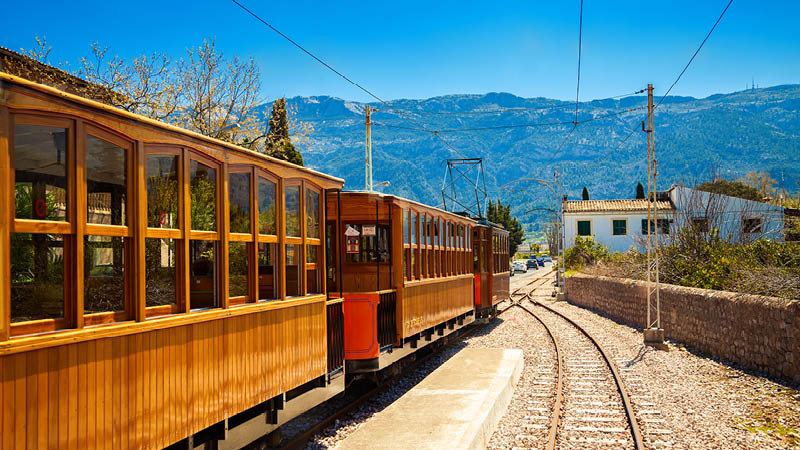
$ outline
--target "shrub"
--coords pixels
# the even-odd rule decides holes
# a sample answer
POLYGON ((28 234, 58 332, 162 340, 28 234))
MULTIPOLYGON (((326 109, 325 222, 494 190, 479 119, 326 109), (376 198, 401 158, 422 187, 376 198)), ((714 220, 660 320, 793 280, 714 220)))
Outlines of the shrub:
POLYGON ((576 236, 574 243, 571 247, 565 250, 564 255, 565 266, 567 270, 578 270, 585 265, 590 265, 610 258, 610 254, 607 247, 594 241, 591 237, 576 236))

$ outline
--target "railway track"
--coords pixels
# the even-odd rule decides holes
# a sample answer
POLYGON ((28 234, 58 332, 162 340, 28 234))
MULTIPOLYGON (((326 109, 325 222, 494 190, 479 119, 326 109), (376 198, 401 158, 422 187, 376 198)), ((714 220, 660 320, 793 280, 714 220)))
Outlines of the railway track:
POLYGON ((516 305, 542 324, 550 338, 550 345, 539 349, 545 353, 543 360, 553 362, 539 365, 536 369, 535 388, 527 400, 528 412, 522 433, 515 436, 515 448, 541 448, 544 441, 548 450, 558 448, 563 449, 632 448, 638 450, 644 449, 641 434, 629 397, 615 365, 609 355, 596 339, 578 324, 548 306, 530 299, 542 282, 530 288, 538 279, 515 291, 514 300, 504 311, 516 305))

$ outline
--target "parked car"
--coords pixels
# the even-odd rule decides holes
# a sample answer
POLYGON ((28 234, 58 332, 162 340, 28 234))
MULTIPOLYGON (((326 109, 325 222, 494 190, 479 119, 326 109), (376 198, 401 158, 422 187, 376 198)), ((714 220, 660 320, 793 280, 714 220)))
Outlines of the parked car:
POLYGON ((552 258, 548 255, 547 255, 543 256, 544 263, 545 262, 552 262, 552 258))
POLYGON ((514 261, 512 264, 512 271, 517 272, 527 273, 528 270, 526 265, 523 261, 519 260, 518 261, 514 261))
POLYGON ((544 261, 542 257, 538 257, 537 259, 536 257, 536 261, 540 267, 544 267, 544 261))
POLYGON ((526 262, 526 266, 529 270, 530 269, 538 270, 538 266, 536 261, 533 259, 528 259, 526 262))

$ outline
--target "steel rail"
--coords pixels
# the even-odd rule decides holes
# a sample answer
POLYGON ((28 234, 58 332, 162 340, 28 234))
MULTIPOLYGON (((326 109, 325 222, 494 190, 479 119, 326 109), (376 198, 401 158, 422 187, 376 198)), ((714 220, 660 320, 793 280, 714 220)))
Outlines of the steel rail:
POLYGON ((551 269, 551 271, 541 277, 537 278, 518 288, 510 294, 509 299, 502 301, 509 301, 510 304, 498 312, 497 316, 498 316, 504 313, 524 299, 529 298, 533 291, 545 284, 546 281, 548 281, 548 276, 556 271, 551 269), (522 300, 515 302, 511 297, 515 295, 519 295, 520 291, 540 281, 542 282, 535 286, 528 292, 522 295, 522 300))
MULTIPOLYGON (((548 437, 547 450, 554 450, 556 446, 557 431, 560 423, 560 415, 563 398, 563 362, 559 342, 551 330, 540 317, 520 304, 516 304, 522 309, 541 323, 550 337, 554 345, 556 355, 557 371, 557 375, 556 396, 553 407, 553 416, 548 437)), ((533 291, 527 296, 529 298, 533 291)))
MULTIPOLYGON (((560 317, 575 327, 591 341, 600 352, 612 374, 623 404, 630 427, 632 437, 634 442, 634 446, 636 450, 644 450, 644 446, 641 433, 628 395, 616 366, 605 350, 596 339, 581 326, 573 320, 560 312, 535 300, 530 300, 531 303, 541 307, 560 317)), ((521 309, 526 309, 520 305, 521 309)))

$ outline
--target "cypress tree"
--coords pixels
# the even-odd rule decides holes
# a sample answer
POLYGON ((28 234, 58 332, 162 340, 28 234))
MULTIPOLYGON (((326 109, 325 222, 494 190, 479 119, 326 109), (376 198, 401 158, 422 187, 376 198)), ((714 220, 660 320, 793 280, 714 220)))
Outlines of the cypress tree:
POLYGON ((276 158, 288 161, 301 166, 305 165, 304 164, 302 155, 294 146, 289 136, 289 125, 285 98, 280 98, 273 101, 272 110, 268 123, 269 127, 267 135, 268 149, 268 154, 276 158))
POLYGON ((584 185, 582 193, 582 200, 587 201, 585 200, 589 200, 589 194, 587 189, 584 185))
POLYGON ((643 185, 642 185, 640 181, 637 185, 636 190, 636 199, 645 199, 645 194, 643 185))

